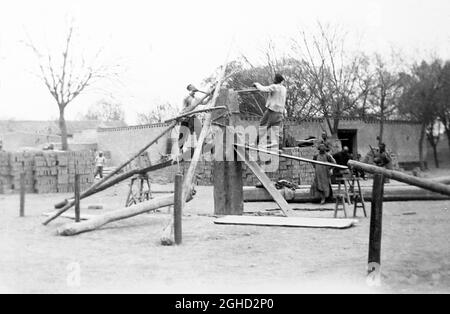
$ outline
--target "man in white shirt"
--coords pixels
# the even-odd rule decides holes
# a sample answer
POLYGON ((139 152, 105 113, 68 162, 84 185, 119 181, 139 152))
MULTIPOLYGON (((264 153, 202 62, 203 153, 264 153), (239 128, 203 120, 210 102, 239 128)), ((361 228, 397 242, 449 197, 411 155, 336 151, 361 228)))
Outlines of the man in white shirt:
POLYGON ((270 132, 271 141, 267 148, 273 148, 278 149, 280 141, 279 141, 281 130, 283 126, 283 123, 285 108, 287 93, 286 87, 282 84, 285 80, 281 74, 276 74, 272 85, 268 86, 264 86, 258 83, 254 83, 254 85, 259 91, 269 93, 266 103, 266 110, 260 122, 259 135, 259 145, 262 146, 266 145, 267 141, 267 132, 270 132))
POLYGON ((99 152, 98 156, 95 159, 95 171, 94 178, 96 178, 98 174, 101 179, 103 178, 103 171, 104 167, 106 164, 106 159, 103 154, 103 152, 99 152))

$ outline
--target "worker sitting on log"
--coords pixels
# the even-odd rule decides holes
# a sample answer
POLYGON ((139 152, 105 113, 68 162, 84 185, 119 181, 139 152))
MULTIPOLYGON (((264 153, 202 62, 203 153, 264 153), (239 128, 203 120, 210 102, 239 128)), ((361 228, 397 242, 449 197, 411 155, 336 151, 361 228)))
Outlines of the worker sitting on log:
MULTIPOLYGON (((314 164, 315 172, 315 177, 313 183, 311 187, 311 192, 312 196, 321 200, 321 205, 325 204, 327 200, 332 197, 331 176, 331 170, 329 166, 318 165, 314 164)), ((336 164, 335 160, 326 150, 326 146, 323 144, 319 144, 319 154, 314 156, 314 160, 318 161, 331 163, 336 164)))
POLYGON ((259 131, 259 142, 258 146, 265 149, 268 148, 273 148, 278 149, 280 144, 280 136, 284 118, 287 93, 287 88, 282 84, 285 80, 281 74, 276 74, 274 78, 274 83, 269 86, 264 86, 259 83, 254 83, 254 87, 262 92, 269 93, 266 103, 266 110, 260 122, 259 131), (270 145, 267 145, 267 132, 271 137, 270 145))

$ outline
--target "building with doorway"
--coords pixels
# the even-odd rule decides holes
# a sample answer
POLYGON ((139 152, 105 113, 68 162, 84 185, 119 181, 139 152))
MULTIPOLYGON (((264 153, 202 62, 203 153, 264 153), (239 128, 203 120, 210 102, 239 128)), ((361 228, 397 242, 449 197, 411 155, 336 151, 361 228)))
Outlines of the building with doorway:
MULTIPOLYGON (((411 169, 419 166, 419 150, 420 124, 415 122, 399 120, 389 120, 385 122, 383 142, 386 144, 388 150, 392 152, 398 161, 400 167, 406 169, 411 169)), ((370 150, 370 146, 377 147, 378 143, 377 138, 379 134, 380 122, 374 119, 348 118, 342 118, 339 125, 338 137, 342 146, 348 146, 352 155, 360 154, 364 156, 368 154, 370 150)), ((324 131, 330 134, 329 129, 325 120, 320 118, 307 119, 309 120, 300 121, 293 119, 288 119, 285 122, 285 135, 291 136, 296 140, 303 140, 312 137, 319 138, 324 131)), ((241 117, 245 125, 258 125, 259 119, 254 117, 241 117)), ((424 157, 427 153, 426 144, 424 147, 424 157)))
MULTIPOLYGON (((115 128, 98 129, 98 143, 99 149, 110 152, 112 164, 117 165, 129 158, 162 132, 169 125, 162 123, 157 124, 123 127, 115 128)), ((385 121, 385 136, 384 141, 400 167, 407 170, 417 167, 419 163, 419 152, 418 145, 420 133, 420 124, 406 121, 385 121)), ((355 155, 359 153, 364 157, 370 150, 370 146, 377 147, 377 137, 379 133, 379 122, 372 120, 350 119, 341 119, 338 136, 342 145, 349 147, 351 152, 355 155)), ((298 121, 294 119, 288 119, 285 124, 285 134, 291 136, 298 141, 313 137, 319 138, 324 130, 328 130, 324 119, 312 119, 305 121, 298 121)), ((280 178, 288 179, 301 184, 311 184, 314 172, 312 166, 308 164, 287 162, 281 161, 282 165, 278 171, 268 174, 271 179, 276 180, 280 178)), ((198 164, 196 176, 199 184, 204 185, 212 184, 213 177, 211 161, 203 160, 198 164)), ((159 141, 147 151, 151 162, 156 162, 161 158, 161 154, 168 153, 168 136, 159 141)), ((297 156, 311 159, 318 151, 313 147, 305 148, 287 148, 286 153, 297 156)), ((246 128, 252 125, 256 127, 260 124, 258 117, 241 116, 242 127, 246 128)), ((163 173, 153 174, 163 178, 168 182, 172 181, 177 169, 164 169, 163 173)), ((244 169, 245 174, 244 185, 254 185, 257 180, 254 175, 244 169)))

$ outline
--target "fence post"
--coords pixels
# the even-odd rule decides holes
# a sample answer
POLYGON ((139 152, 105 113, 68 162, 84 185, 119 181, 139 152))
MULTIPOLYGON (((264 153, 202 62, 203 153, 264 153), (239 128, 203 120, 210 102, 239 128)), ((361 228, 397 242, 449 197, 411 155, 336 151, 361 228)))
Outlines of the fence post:
POLYGON ((175 181, 174 212, 174 236, 176 245, 180 245, 182 242, 182 214, 184 201, 183 196, 183 175, 178 173, 175 177, 175 181))
POLYGON ((25 217, 25 197, 26 191, 25 178, 25 174, 23 171, 20 175, 20 217, 25 217))
POLYGON ((376 174, 374 178, 372 199, 371 208, 370 234, 369 241, 368 276, 379 283, 380 278, 381 274, 380 272, 381 266, 381 251, 382 229, 383 202, 384 190, 384 176, 381 174, 376 174))
POLYGON ((75 174, 74 187, 75 211, 75 222, 79 223, 81 219, 80 218, 80 176, 79 174, 75 174))

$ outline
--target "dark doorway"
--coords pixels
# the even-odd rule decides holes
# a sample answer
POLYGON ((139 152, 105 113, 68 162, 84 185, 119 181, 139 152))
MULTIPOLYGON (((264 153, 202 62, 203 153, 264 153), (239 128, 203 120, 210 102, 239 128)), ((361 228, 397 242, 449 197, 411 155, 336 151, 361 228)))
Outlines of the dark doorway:
POLYGON ((357 139, 357 130, 339 130, 338 133, 338 138, 340 139, 342 147, 347 146, 352 154, 355 156, 358 152, 357 139))

